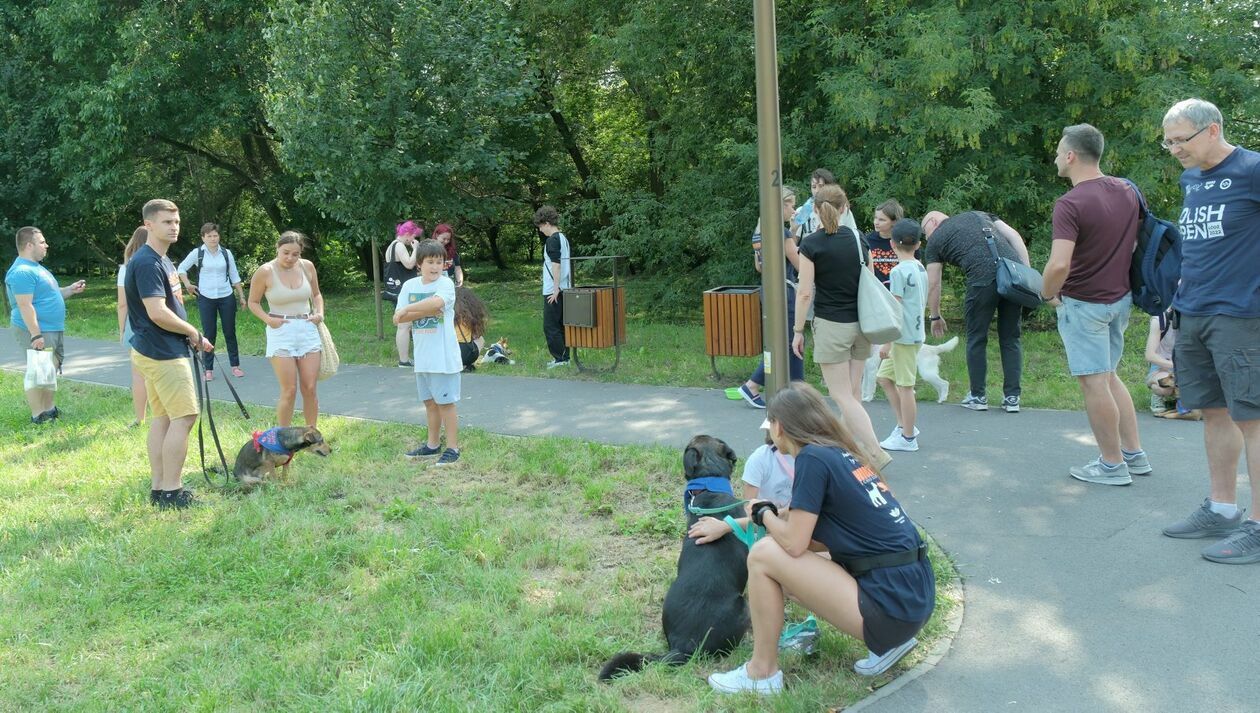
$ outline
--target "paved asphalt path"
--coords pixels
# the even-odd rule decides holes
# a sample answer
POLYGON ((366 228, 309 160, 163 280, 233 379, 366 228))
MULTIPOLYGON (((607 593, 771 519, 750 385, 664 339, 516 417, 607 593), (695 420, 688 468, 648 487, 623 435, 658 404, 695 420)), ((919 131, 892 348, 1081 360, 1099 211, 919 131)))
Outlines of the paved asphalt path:
MULTIPOLYGON (((1140 418, 1142 435, 1156 472, 1122 488, 1082 484, 1067 477, 1067 469, 1097 455, 1083 413, 1039 410, 974 413, 953 405, 920 405, 923 452, 897 455, 885 473, 907 510, 954 557, 965 582, 965 616, 952 648, 935 668, 873 702, 868 711, 1260 711, 1260 565, 1234 566, 1209 563, 1197 554, 1206 541, 1173 540, 1160 535, 1160 527, 1187 514, 1206 497, 1205 455, 1200 424, 1140 418)), ((667 388, 513 376, 507 368, 485 368, 464 378, 460 414, 465 424, 502 434, 570 436, 613 443, 653 443, 679 447, 701 431, 723 437, 744 457, 759 443, 762 412, 726 399, 721 389, 667 388)), ((365 418, 422 421, 408 370, 348 365, 319 388, 322 412, 365 418)), ((129 384, 129 370, 118 344, 69 338, 66 345, 68 379, 122 386, 129 384)), ((260 357, 243 358, 247 376, 238 383, 247 402, 273 405, 278 391, 268 363, 260 357)), ((0 339, 0 367, 22 369, 25 360, 9 334, 0 339)), ((879 435, 894 425, 886 403, 868 405, 879 435)), ((1240 502, 1248 501, 1246 478, 1240 474, 1240 502)), ((220 379, 214 383, 215 394, 230 398, 220 379)))

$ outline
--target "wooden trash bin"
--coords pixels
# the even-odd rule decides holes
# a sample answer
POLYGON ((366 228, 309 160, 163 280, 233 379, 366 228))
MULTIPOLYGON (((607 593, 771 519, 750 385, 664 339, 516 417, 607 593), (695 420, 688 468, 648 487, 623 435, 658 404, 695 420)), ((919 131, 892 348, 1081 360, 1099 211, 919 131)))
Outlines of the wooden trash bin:
POLYGON ((573 348, 608 348, 625 344, 625 291, 623 287, 577 287, 565 290, 563 297, 563 317, 565 346, 573 348))
POLYGON ((703 292, 703 307, 706 354, 710 356, 715 379, 721 378, 716 366, 716 356, 760 356, 762 352, 762 336, 760 286, 722 286, 703 292))

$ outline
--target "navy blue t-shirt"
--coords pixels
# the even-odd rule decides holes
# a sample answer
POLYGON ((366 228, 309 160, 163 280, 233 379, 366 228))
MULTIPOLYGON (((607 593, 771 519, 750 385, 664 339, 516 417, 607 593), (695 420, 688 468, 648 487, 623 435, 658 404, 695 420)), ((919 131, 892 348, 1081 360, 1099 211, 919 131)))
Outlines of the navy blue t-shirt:
MULTIPOLYGON (((807 445, 796 455, 791 508, 819 515, 812 537, 827 546, 833 559, 850 559, 915 549, 922 543, 917 530, 889 489, 871 468, 859 464, 841 448, 807 445)), ((929 561, 925 559, 911 564, 875 569, 857 580, 861 591, 893 618, 908 622, 925 622, 933 610, 935 598, 934 575, 929 561)))
POLYGON ((1260 165, 1260 153, 1238 147, 1221 163, 1206 171, 1196 167, 1183 172, 1180 183, 1185 198, 1178 225, 1183 236, 1181 282, 1174 300, 1174 307, 1184 313, 1198 316, 1217 315, 1244 318, 1260 317, 1260 165))
POLYGON ((133 332, 131 346, 142 355, 157 360, 166 360, 190 356, 187 335, 166 331, 151 320, 143 303, 143 298, 162 296, 168 308, 182 319, 188 319, 181 300, 176 296, 183 293, 176 270, 170 260, 159 254, 146 244, 136 251, 126 266, 124 288, 128 310, 128 320, 133 332))

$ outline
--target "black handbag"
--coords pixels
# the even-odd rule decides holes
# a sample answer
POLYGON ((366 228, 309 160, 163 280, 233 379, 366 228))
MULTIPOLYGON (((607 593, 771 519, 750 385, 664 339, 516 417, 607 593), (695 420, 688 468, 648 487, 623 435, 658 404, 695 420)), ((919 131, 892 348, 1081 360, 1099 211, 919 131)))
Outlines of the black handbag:
POLYGON ((1043 283, 1041 274, 1034 269, 1020 262, 1000 257, 992 230, 986 226, 983 231, 986 235, 986 241, 995 261, 997 290, 999 296, 1012 302, 1031 309, 1043 304, 1041 293, 1043 283))

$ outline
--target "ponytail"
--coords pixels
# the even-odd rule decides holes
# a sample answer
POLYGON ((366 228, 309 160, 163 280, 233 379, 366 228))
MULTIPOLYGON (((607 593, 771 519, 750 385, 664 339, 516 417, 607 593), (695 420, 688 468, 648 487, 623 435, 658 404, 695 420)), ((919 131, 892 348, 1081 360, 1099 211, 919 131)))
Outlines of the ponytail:
POLYGON ((823 230, 829 235, 838 232, 841 216, 848 206, 848 199, 842 188, 835 184, 828 184, 819 188, 814 198, 816 211, 823 226, 823 230))

